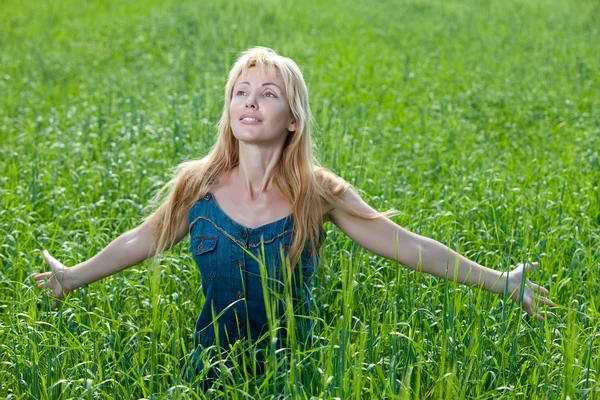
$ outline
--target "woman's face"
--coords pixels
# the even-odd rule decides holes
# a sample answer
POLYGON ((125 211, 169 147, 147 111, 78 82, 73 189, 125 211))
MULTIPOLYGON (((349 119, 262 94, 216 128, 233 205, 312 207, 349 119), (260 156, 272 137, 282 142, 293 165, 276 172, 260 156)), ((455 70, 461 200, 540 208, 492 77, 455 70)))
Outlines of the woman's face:
POLYGON ((289 131, 295 131, 296 127, 287 99, 284 82, 279 73, 275 69, 258 68, 254 67, 249 69, 247 73, 239 77, 234 84, 232 97, 230 105, 230 123, 234 136, 239 140, 250 143, 275 144, 284 143, 289 131))

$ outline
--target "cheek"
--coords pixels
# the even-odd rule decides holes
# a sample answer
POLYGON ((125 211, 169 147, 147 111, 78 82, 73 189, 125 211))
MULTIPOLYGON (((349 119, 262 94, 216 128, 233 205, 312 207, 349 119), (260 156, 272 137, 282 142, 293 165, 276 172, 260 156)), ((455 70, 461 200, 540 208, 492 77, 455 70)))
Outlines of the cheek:
POLYGON ((289 119, 291 114, 288 107, 284 104, 276 104, 278 105, 274 106, 272 110, 273 114, 277 116, 277 119, 281 120, 285 120, 289 119))
POLYGON ((230 110, 230 111, 238 108, 245 103, 239 99, 241 98, 237 98, 235 97, 231 99, 229 108, 230 110))

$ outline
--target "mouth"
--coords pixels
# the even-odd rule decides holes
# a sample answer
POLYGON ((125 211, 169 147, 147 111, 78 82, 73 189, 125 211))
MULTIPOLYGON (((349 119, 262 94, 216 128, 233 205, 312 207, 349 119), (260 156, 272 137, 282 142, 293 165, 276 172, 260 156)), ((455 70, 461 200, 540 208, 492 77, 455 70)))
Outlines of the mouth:
POLYGON ((252 124, 260 123, 261 121, 260 119, 254 116, 249 115, 245 114, 240 117, 239 121, 243 123, 252 124))

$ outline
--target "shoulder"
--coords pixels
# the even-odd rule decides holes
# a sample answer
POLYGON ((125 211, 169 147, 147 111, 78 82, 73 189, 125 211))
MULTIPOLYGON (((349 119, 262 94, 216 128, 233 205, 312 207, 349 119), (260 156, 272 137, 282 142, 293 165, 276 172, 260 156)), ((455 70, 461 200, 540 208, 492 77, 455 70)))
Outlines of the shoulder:
POLYGON ((315 167, 314 173, 318 188, 321 195, 324 222, 334 221, 335 214, 341 211, 349 211, 350 209, 365 212, 372 212, 373 210, 364 202, 360 196, 352 187, 349 183, 339 176, 325 168, 319 167, 315 167))
POLYGON ((330 217, 330 221, 337 225, 340 219, 347 218, 371 219, 380 213, 369 205, 354 188, 350 187, 337 197, 337 201, 331 205, 328 214, 330 217))
POLYGON ((337 195, 344 191, 347 187, 351 186, 345 180, 331 171, 323 167, 315 166, 313 169, 314 176, 317 184, 322 185, 324 190, 326 188, 337 195))

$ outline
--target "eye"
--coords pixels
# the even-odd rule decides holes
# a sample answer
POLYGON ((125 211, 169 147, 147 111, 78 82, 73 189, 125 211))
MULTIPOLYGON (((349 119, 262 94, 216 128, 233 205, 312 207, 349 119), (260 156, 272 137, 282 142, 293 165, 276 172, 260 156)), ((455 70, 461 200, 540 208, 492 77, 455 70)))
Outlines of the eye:
POLYGON ((239 90, 234 93, 238 96, 245 95, 246 93, 246 92, 242 90, 239 90))
POLYGON ((271 97, 276 98, 277 96, 272 92, 266 92, 265 95, 267 97, 271 97))

